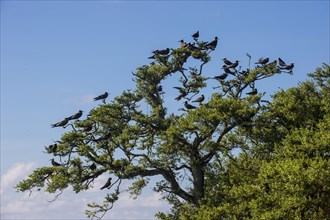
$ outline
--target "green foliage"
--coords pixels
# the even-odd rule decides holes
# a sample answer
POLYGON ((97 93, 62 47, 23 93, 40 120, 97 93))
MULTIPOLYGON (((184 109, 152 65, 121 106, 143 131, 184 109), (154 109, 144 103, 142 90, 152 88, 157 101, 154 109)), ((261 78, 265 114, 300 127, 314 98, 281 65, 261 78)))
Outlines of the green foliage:
MULTIPOLYGON (((262 114, 258 115, 253 122, 260 128, 262 122, 265 129, 257 131, 257 129, 243 129, 235 135, 248 137, 256 141, 251 143, 249 151, 243 151, 236 157, 222 162, 220 157, 217 163, 225 165, 217 167, 218 173, 213 172, 208 179, 210 185, 202 205, 198 207, 188 206, 183 206, 178 210, 174 219, 283 219, 330 219, 330 213, 330 130, 330 116, 328 108, 329 98, 328 88, 329 82, 329 66, 325 66, 324 69, 317 69, 315 74, 310 74, 316 82, 308 81, 286 91, 280 91, 274 95, 274 99, 268 106, 262 114), (264 152, 259 150, 271 142, 273 146, 272 151, 265 157, 260 157, 264 152), (281 134, 277 136, 268 135, 275 130, 266 127, 275 128, 281 134), (321 72, 324 77, 315 79, 315 75, 321 72)), ((171 219, 173 214, 167 216, 163 214, 157 216, 161 219, 171 219)))
POLYGON ((133 90, 129 90, 91 110, 86 118, 69 122, 67 130, 56 143, 56 147, 46 147, 46 153, 53 157, 52 166, 38 168, 25 179, 18 183, 16 187, 18 191, 30 191, 41 188, 52 194, 71 186, 76 193, 92 188, 96 179, 104 174, 112 178, 110 186, 103 188, 106 194, 102 204, 92 203, 88 205, 87 217, 101 219, 107 211, 113 207, 122 190, 122 181, 131 180, 133 184, 124 190, 129 190, 133 198, 138 197, 151 178, 158 176, 153 189, 161 194, 172 205, 171 214, 157 213, 159 219, 326 219, 329 214, 329 163, 330 123, 329 66, 325 65, 310 76, 315 80, 303 83, 298 87, 276 93, 271 102, 264 102, 262 92, 250 95, 245 94, 255 88, 258 81, 284 73, 292 74, 292 70, 285 72, 278 66, 276 60, 267 64, 257 65, 251 69, 231 68, 226 79, 207 77, 203 74, 203 67, 212 60, 210 54, 215 48, 214 44, 195 39, 193 43, 182 43, 180 47, 161 52, 155 51, 150 64, 139 67, 133 74, 137 87, 133 90), (203 94, 206 99, 190 109, 181 102, 188 103, 203 94), (164 94, 171 89, 177 92, 176 103, 164 98, 164 94), (172 82, 177 89, 162 87, 169 84, 166 80, 175 78, 172 82), (219 87, 211 88, 208 84, 212 81, 218 83, 219 87), (178 108, 170 113, 168 104, 178 108), (204 93, 205 89, 213 92, 209 97, 204 93))

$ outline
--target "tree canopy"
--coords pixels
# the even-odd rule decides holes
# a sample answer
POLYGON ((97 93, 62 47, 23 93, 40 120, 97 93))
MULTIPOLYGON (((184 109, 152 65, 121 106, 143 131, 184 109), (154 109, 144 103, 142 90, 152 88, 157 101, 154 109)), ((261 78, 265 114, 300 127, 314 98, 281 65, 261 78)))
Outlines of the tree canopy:
POLYGON ((107 92, 95 98, 101 105, 90 110, 85 119, 81 119, 82 111, 54 124, 53 127, 65 127, 66 131, 58 141, 45 148, 47 154, 52 156, 51 165, 38 168, 16 186, 17 190, 24 191, 44 188, 49 193, 58 193, 70 186, 77 193, 93 187, 94 180, 105 174, 109 176, 108 180, 100 190, 105 190, 106 194, 103 204, 91 203, 86 213, 91 218, 100 218, 113 207, 122 190, 122 180, 134 180, 128 190, 137 197, 152 178, 157 179, 153 189, 161 194, 172 206, 171 214, 157 213, 159 219, 264 219, 287 218, 319 219, 329 217, 329 188, 330 184, 329 157, 330 132, 329 65, 318 69, 310 77, 314 80, 303 83, 298 87, 276 93, 272 101, 263 100, 264 92, 258 91, 257 82, 273 76, 292 72, 294 65, 285 63, 282 59, 271 61, 267 57, 251 62, 252 58, 248 53, 249 66, 245 68, 239 65, 239 61, 215 60, 219 67, 219 75, 206 73, 205 69, 211 58, 211 54, 218 46, 218 36, 211 41, 200 41, 199 32, 194 34, 192 42, 180 41, 179 47, 152 51, 151 63, 137 68, 133 74, 136 88, 132 90, 124 90, 122 94, 109 101, 107 92), (166 93, 177 93, 176 98, 169 98, 166 93))

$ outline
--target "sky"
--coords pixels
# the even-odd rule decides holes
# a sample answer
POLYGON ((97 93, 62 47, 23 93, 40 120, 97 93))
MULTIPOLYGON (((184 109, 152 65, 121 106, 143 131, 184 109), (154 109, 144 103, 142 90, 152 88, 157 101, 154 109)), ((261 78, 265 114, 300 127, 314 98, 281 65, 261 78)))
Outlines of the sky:
MULTIPOLYGON (((54 203, 48 203, 54 196, 43 192, 33 193, 17 193, 13 187, 16 183, 24 178, 35 168, 48 165, 50 157, 43 152, 45 146, 58 139, 64 131, 62 128, 51 128, 50 125, 80 110, 87 112, 98 104, 92 101, 94 97, 108 91, 110 100, 120 94, 123 90, 135 88, 131 73, 138 67, 150 63, 151 50, 179 47, 178 40, 192 41, 191 35, 199 29, 201 40, 210 41, 219 36, 218 48, 211 54, 212 58, 206 74, 210 76, 221 73, 222 58, 241 61, 241 65, 247 65, 246 53, 251 54, 253 62, 262 57, 268 57, 272 60, 280 57, 287 62, 295 64, 294 75, 281 75, 257 84, 258 91, 265 91, 267 97, 279 90, 290 88, 307 79, 307 73, 312 72, 323 63, 329 64, 330 49, 329 42, 329 1, 90 1, 1 1, 1 192, 1 219, 85 219, 84 210, 88 202, 101 202, 104 194, 96 189, 77 195, 67 190, 54 203)), ((139 199, 133 201, 126 192, 118 203, 105 217, 105 219, 152 219, 157 211, 169 211, 169 206, 148 186, 139 199)), ((106 177, 101 176, 94 185, 99 186, 105 182, 106 177)))

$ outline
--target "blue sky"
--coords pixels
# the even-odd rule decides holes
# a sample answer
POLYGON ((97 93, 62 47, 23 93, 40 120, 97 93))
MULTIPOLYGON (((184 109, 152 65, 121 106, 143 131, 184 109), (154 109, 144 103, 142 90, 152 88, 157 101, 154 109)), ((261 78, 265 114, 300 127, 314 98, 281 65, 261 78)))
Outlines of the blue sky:
MULTIPOLYGON (((1 181, 6 177, 7 181, 1 185, 6 196, 1 205, 3 215, 8 219, 26 214, 9 212, 13 200, 27 201, 23 194, 12 194, 12 185, 34 167, 49 164, 49 157, 42 153, 44 146, 50 144, 63 133, 63 129, 51 129, 49 125, 80 110, 87 111, 97 105, 91 98, 108 91, 111 99, 125 89, 134 88, 131 73, 138 67, 149 63, 148 58, 152 50, 179 47, 179 39, 192 40, 190 36, 196 31, 200 30, 200 39, 210 41, 216 36, 220 37, 218 46, 212 55, 212 60, 206 74, 211 75, 220 74, 221 59, 225 57, 232 60, 241 60, 243 65, 247 64, 246 52, 252 55, 253 60, 268 56, 273 60, 280 56, 286 61, 295 63, 294 75, 281 75, 257 85, 259 91, 266 91, 268 95, 273 94, 280 87, 285 89, 297 85, 299 81, 306 81, 306 75, 324 62, 329 64, 329 1, 141 1, 1 1, 1 181)), ((40 212, 30 218, 43 217, 40 212)), ((132 214, 137 206, 131 206, 132 214)))

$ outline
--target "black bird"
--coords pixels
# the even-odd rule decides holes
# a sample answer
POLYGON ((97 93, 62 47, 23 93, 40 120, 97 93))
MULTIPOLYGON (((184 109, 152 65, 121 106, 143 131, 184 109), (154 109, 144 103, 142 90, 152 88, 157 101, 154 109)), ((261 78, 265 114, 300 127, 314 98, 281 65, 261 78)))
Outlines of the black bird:
POLYGON ((89 124, 91 125, 85 126, 82 130, 82 131, 87 132, 91 131, 93 128, 93 124, 89 124))
POLYGON ((214 79, 219 80, 223 80, 227 78, 228 74, 226 73, 224 73, 219 76, 215 76, 214 79))
POLYGON ((171 49, 167 48, 163 50, 156 50, 151 52, 154 53, 156 55, 166 55, 171 51, 169 50, 171 49))
POLYGON ((294 67, 294 63, 289 64, 291 65, 287 65, 283 67, 280 67, 280 69, 289 70, 289 71, 293 69, 294 67))
POLYGON ((207 44, 206 47, 212 50, 214 50, 216 48, 218 40, 218 39, 217 35, 214 40, 207 44))
POLYGON ((230 65, 227 66, 227 68, 236 68, 238 66, 239 62, 237 59, 235 62, 230 65))
POLYGON ((79 110, 78 113, 75 114, 69 117, 68 116, 68 120, 72 120, 79 119, 82 115, 83 111, 81 110, 79 110))
POLYGON ((105 134, 97 139, 95 139, 96 142, 100 141, 107 140, 112 136, 111 133, 106 133, 108 134, 105 134))
POLYGON ((191 36, 195 39, 197 39, 199 36, 199 31, 198 31, 191 36))
POLYGON ((278 58, 279 64, 279 65, 283 67, 288 65, 280 58, 278 58))
POLYGON ((92 170, 95 170, 97 167, 95 163, 93 163, 88 167, 92 170))
POLYGON ((51 125, 53 128, 56 127, 60 127, 64 126, 68 123, 69 119, 67 118, 65 118, 65 119, 59 122, 55 123, 51 125))
POLYGON ((102 190, 106 188, 108 188, 108 190, 111 185, 111 182, 112 178, 110 177, 105 184, 105 185, 100 188, 102 190))
POLYGON ((106 91, 105 93, 94 98, 94 101, 100 100, 104 100, 102 101, 105 102, 105 100, 108 96, 108 94, 106 91))
POLYGON ((195 44, 189 43, 185 45, 187 46, 186 47, 191 50, 194 51, 196 51, 200 49, 194 45, 195 44))
POLYGON ((181 49, 182 48, 186 47, 186 44, 182 38, 180 41, 177 42, 180 42, 181 49))
POLYGON ((61 164, 60 164, 53 159, 55 158, 52 158, 51 161, 52 165, 55 166, 61 166, 61 164))
POLYGON ((197 108, 196 107, 192 105, 189 104, 187 100, 186 102, 185 100, 184 105, 188 110, 193 109, 197 108))
POLYGON ((266 59, 260 58, 258 62, 254 63, 257 64, 259 64, 264 65, 269 62, 269 58, 264 58, 266 59))
POLYGON ((155 58, 156 55, 155 54, 147 58, 150 59, 155 59, 156 57, 155 58))
POLYGON ((228 60, 225 58, 223 59, 222 59, 226 65, 232 65, 232 62, 228 60))
POLYGON ((225 73, 228 73, 234 75, 234 71, 233 73, 225 64, 224 66, 223 64, 222 69, 224 69, 225 73))
POLYGON ((188 93, 186 91, 182 91, 184 92, 181 92, 179 96, 175 98, 177 101, 181 100, 181 98, 185 98, 183 97, 187 96, 188 93))
POLYGON ((55 153, 57 149, 57 144, 56 143, 48 146, 48 150, 53 153, 55 153))
POLYGON ((157 90, 158 92, 162 92, 163 90, 162 85, 158 85, 160 86, 157 86, 157 90))
POLYGON ((253 88, 251 92, 245 93, 248 95, 256 95, 258 92, 256 88, 253 88))
POLYGON ((191 102, 197 102, 202 103, 203 102, 205 98, 203 94, 200 96, 200 97, 193 101, 191 102))
POLYGON ((172 87, 174 88, 178 90, 179 90, 180 93, 184 92, 186 90, 184 88, 180 87, 172 87))

